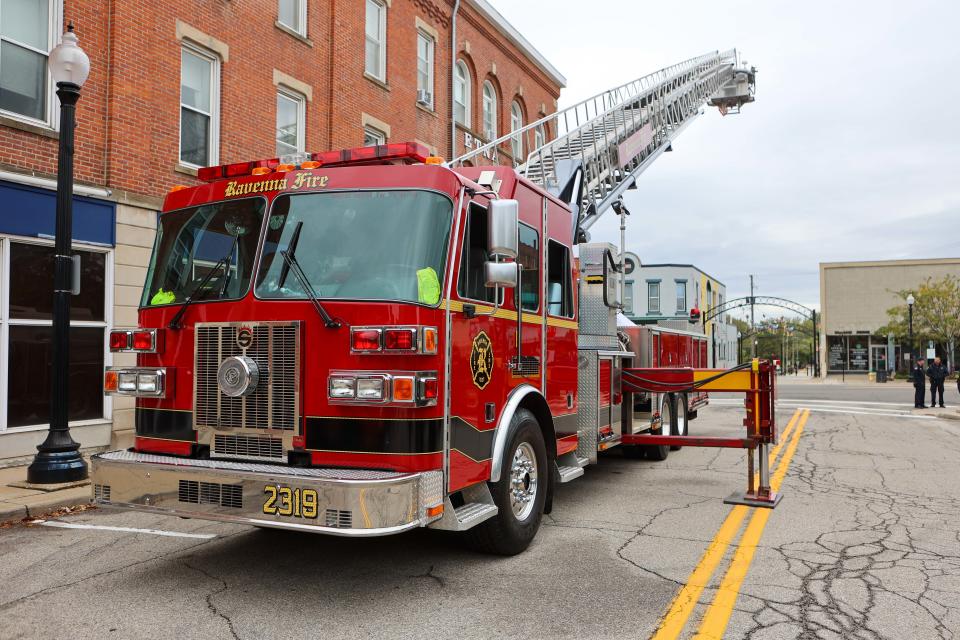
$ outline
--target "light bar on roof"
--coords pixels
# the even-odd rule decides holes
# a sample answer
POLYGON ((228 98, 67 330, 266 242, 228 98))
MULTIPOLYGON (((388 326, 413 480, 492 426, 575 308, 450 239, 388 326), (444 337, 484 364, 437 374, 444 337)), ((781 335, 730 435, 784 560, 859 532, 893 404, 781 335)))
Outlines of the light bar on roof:
POLYGON ((321 166, 332 167, 371 164, 424 164, 431 156, 430 151, 425 145, 415 142, 406 142, 369 146, 310 154, 297 154, 275 158, 206 167, 198 169, 197 176, 201 181, 211 183, 219 180, 301 169, 315 169, 321 166))

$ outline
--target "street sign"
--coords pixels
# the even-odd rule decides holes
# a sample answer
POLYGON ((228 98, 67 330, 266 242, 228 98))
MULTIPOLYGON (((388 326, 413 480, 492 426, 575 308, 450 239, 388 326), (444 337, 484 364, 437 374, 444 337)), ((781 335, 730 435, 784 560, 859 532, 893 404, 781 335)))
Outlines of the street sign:
POLYGON ((926 358, 931 360, 936 357, 936 352, 935 348, 928 348, 926 354, 926 358))

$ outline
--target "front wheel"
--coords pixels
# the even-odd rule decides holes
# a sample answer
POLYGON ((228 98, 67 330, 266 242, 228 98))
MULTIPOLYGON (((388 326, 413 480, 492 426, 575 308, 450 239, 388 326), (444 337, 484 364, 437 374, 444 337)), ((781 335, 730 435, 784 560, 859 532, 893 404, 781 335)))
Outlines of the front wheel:
POLYGON ((542 517, 549 479, 549 468, 543 436, 539 425, 533 414, 523 408, 516 412, 510 423, 506 446, 502 454, 500 479, 494 483, 488 483, 494 502, 498 508, 497 515, 468 531, 467 536, 473 546, 483 552, 501 555, 514 555, 526 550, 538 531, 542 517))

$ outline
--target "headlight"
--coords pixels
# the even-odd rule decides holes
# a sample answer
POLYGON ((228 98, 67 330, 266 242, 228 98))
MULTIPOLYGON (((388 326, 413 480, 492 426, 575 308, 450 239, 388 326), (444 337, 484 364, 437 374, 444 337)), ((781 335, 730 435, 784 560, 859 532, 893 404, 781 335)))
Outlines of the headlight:
POLYGON ((118 377, 118 387, 120 392, 136 392, 138 388, 138 374, 135 372, 121 372, 118 377))
POLYGON ((384 396, 384 377, 372 377, 370 378, 361 378, 357 380, 356 395, 357 399, 370 400, 382 400, 384 396))
POLYGON ((104 379, 104 391, 108 394, 142 397, 166 398, 168 388, 172 383, 172 378, 168 380, 168 371, 172 376, 173 370, 164 368, 128 367, 109 367, 105 370, 104 379))
POLYGON ((137 377, 137 391, 144 393, 155 393, 158 389, 158 375, 154 373, 150 373, 148 374, 139 374, 137 377))
POLYGON ((350 399, 356 398, 355 379, 348 377, 332 377, 329 381, 329 398, 350 399))

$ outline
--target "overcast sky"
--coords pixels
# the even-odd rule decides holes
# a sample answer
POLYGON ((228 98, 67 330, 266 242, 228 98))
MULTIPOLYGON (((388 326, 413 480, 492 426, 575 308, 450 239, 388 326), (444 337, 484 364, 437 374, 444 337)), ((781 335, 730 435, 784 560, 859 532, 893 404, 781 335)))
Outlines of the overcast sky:
MULTIPOLYGON (((804 2, 688 0, 684 2, 490 0, 567 79, 560 107, 669 65, 709 51, 735 47, 758 69, 756 102, 745 107, 742 114, 722 117, 712 108, 680 136, 672 153, 662 156, 640 177, 637 190, 628 192, 628 247, 646 262, 692 263, 727 284, 728 300, 748 293, 749 274, 756 274, 759 295, 780 296, 819 308, 818 262, 829 261, 960 256, 960 64, 960 2, 885 2, 808 0, 804 2)), ((618 222, 612 213, 591 228, 592 238, 619 242, 618 222)))

